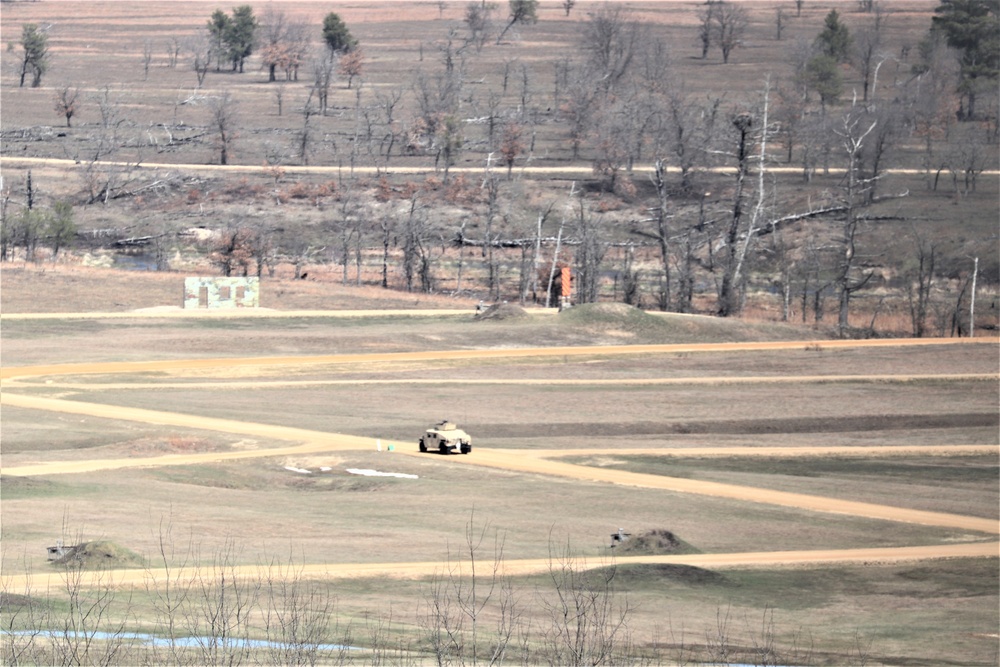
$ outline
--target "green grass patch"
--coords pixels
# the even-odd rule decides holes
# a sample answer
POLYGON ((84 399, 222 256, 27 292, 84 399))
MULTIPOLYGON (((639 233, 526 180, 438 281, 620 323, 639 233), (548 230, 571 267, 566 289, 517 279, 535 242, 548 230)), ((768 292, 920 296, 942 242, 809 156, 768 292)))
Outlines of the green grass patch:
POLYGON ((46 479, 35 477, 25 477, 9 475, 2 475, 0 479, 0 497, 5 500, 57 497, 75 497, 91 494, 101 490, 97 485, 56 482, 46 479))
MULTIPOLYGON (((819 568, 785 568, 770 570, 744 569, 717 571, 682 565, 645 564, 639 565, 615 565, 614 589, 631 594, 669 594, 673 599, 717 606, 733 605, 790 611, 828 607, 849 599, 868 599, 887 609, 903 605, 891 600, 906 601, 907 606, 919 605, 924 601, 940 599, 958 600, 996 596, 998 588, 998 559, 939 560, 877 567, 866 566, 819 568)), ((607 567, 590 572, 591 577, 598 580, 606 579, 607 567)))
MULTIPOLYGON (((889 478, 896 482, 954 484, 980 484, 996 480, 1000 474, 1000 467, 995 456, 956 456, 863 458, 859 457, 787 457, 681 458, 669 456, 623 456, 606 467, 650 474, 684 478, 698 478, 705 472, 731 472, 816 478, 884 479, 889 478)), ((573 463, 592 464, 592 459, 585 457, 574 457, 573 463)))

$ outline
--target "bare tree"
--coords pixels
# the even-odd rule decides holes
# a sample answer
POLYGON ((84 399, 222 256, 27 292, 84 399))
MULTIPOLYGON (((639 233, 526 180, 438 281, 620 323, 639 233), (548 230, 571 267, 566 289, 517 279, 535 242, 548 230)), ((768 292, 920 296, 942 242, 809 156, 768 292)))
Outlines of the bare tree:
POLYGON ((403 96, 403 88, 392 88, 387 90, 380 90, 375 93, 377 105, 382 115, 382 122, 385 131, 379 146, 384 147, 384 154, 386 167, 388 166, 389 160, 398 137, 398 130, 396 123, 395 112, 403 96))
POLYGON ((197 79, 197 86, 200 88, 203 84, 212 62, 217 53, 211 35, 204 29, 188 41, 187 48, 192 53, 192 69, 195 71, 197 79))
POLYGON ((394 217, 390 215, 384 215, 379 218, 379 229, 382 243, 381 274, 381 285, 384 289, 388 289, 389 285, 388 275, 389 273, 389 256, 393 238, 396 227, 396 222, 394 217))
POLYGON ((744 6, 721 0, 714 4, 712 29, 714 37, 722 53, 724 63, 728 63, 731 54, 734 49, 742 45, 744 35, 749 24, 749 16, 744 6))
POLYGON ((411 187, 406 215, 402 228, 403 249, 402 263, 404 283, 407 292, 414 291, 416 281, 419 277, 425 292, 432 285, 427 267, 426 250, 428 232, 423 207, 419 199, 419 189, 411 187))
POLYGON ((735 115, 732 122, 737 132, 737 177, 732 216, 724 238, 721 244, 725 253, 722 263, 722 278, 719 289, 718 313, 722 316, 732 315, 740 310, 745 296, 745 267, 752 257, 750 252, 758 233, 765 225, 765 202, 774 198, 768 192, 768 143, 772 130, 770 126, 770 81, 766 79, 761 104, 755 112, 740 112, 735 115), (743 192, 752 159, 756 164, 756 198, 750 211, 743 211, 743 192), (758 149, 754 157, 749 152, 755 145, 758 149))
POLYGON ((557 551, 550 545, 548 576, 554 591, 542 600, 550 620, 543 637, 544 661, 549 664, 580 665, 627 664, 637 657, 629 629, 632 608, 628 601, 615 590, 614 583, 617 576, 617 568, 614 563, 596 569, 586 570, 571 556, 569 545, 557 551))
POLYGON ((263 64, 268 70, 268 80, 272 82, 277 80, 277 69, 283 70, 286 81, 298 80, 298 71, 305 60, 308 47, 308 27, 304 21, 288 17, 284 11, 267 5, 262 17, 263 33, 261 56, 263 64))
MULTIPOLYGON (((342 276, 341 281, 343 285, 347 285, 349 280, 349 267, 352 260, 355 256, 354 249, 360 246, 360 241, 362 234, 362 229, 360 212, 362 207, 353 187, 353 182, 349 182, 348 186, 340 195, 340 203, 337 217, 330 220, 327 226, 327 230, 336 237, 337 260, 341 267, 342 276)), ((360 285, 360 261, 356 261, 356 282, 360 285)))
POLYGON ((537 16, 538 0, 509 0, 509 13, 508 22, 504 28, 497 37, 496 44, 500 44, 503 38, 512 27, 516 24, 532 24, 537 22, 537 16))
POLYGON ((613 90, 616 84, 625 77, 634 61, 638 49, 644 38, 643 32, 628 8, 606 2, 596 11, 591 13, 583 28, 582 46, 587 58, 587 66, 591 76, 595 79, 599 88, 605 92, 613 90))
POLYGON ((695 175, 699 168, 705 166, 710 148, 715 140, 717 123, 721 104, 721 98, 708 98, 702 103, 692 99, 682 88, 680 84, 673 83, 666 92, 665 111, 669 115, 668 128, 670 136, 667 142, 667 149, 672 161, 680 170, 680 187, 683 192, 690 192, 694 186, 695 175))
POLYGON ((60 574, 67 603, 67 608, 53 637, 54 663, 74 665, 129 662, 136 640, 125 630, 134 624, 131 594, 120 590, 103 570, 96 573, 85 572, 82 561, 70 561, 60 574))
POLYGON ((671 215, 669 208, 669 190, 666 178, 666 163, 661 159, 657 159, 654 163, 653 173, 650 178, 656 190, 657 199, 652 211, 651 220, 654 228, 651 232, 639 232, 645 236, 651 236, 656 243, 658 247, 662 280, 659 291, 659 309, 665 311, 670 310, 672 289, 671 280, 671 231, 668 226, 671 215))
POLYGON ((335 66, 335 54, 327 49, 324 49, 321 55, 313 60, 312 68, 314 79, 314 86, 318 107, 318 114, 322 116, 326 116, 329 103, 329 90, 332 83, 335 66))
POLYGON ((603 236, 604 226, 587 211, 582 197, 578 199, 576 233, 578 244, 576 248, 575 260, 577 287, 577 299, 579 303, 592 303, 597 301, 599 291, 602 265, 608 246, 603 236))
POLYGON ((177 37, 172 37, 168 39, 167 48, 167 57, 168 67, 175 68, 182 49, 181 40, 177 37))
POLYGON ((336 601, 323 585, 305 579, 301 567, 290 556, 287 561, 272 560, 266 568, 262 589, 264 596, 263 623, 269 643, 264 650, 273 665, 289 665, 344 664, 347 659, 346 653, 350 650, 350 634, 348 629, 343 637, 338 636, 338 628, 330 628, 330 618, 336 618, 336 601))
POLYGON ((338 74, 347 78, 348 86, 350 90, 354 79, 361 76, 365 63, 363 50, 359 47, 356 47, 341 55, 338 68, 338 74))
POLYGON ((143 79, 144 81, 148 79, 149 69, 152 61, 153 53, 153 44, 151 40, 147 39, 143 43, 142 57, 143 69, 143 79))
POLYGON ((877 72, 887 58, 886 54, 882 53, 882 36, 885 22, 880 11, 873 24, 856 32, 853 40, 854 60, 861 75, 862 81, 863 101, 868 103, 870 94, 874 95, 874 91, 870 90, 877 81, 877 72))
POLYGON ((485 193, 486 210, 483 214, 483 236, 482 254, 485 260, 487 275, 487 286, 489 298, 494 301, 499 300, 500 291, 499 266, 496 251, 501 234, 495 232, 495 226, 500 216, 500 209, 502 204, 500 196, 500 180, 492 170, 488 167, 484 175, 482 183, 482 189, 485 193))
POLYGON ((222 275, 228 277, 234 275, 248 276, 253 254, 251 243, 252 231, 242 224, 233 224, 221 232, 210 255, 211 262, 219 267, 222 275))
POLYGON ((926 321, 935 271, 936 249, 935 245, 924 240, 914 231, 913 236, 917 260, 917 267, 907 275, 907 290, 912 326, 913 335, 918 338, 924 336, 926 331, 926 321))
POLYGON ((184 631, 194 638, 194 651, 200 664, 213 665, 238 665, 248 659, 252 650, 250 640, 252 619, 258 614, 262 582, 260 578, 239 575, 236 571, 238 550, 232 539, 227 539, 213 556, 210 566, 198 571, 188 601, 184 608, 184 631))
POLYGON ((636 102, 634 96, 621 95, 604 102, 593 116, 591 132, 594 142, 594 156, 593 165, 594 173, 603 177, 607 192, 615 192, 619 187, 619 173, 629 167, 634 156, 635 141, 640 129, 637 123, 636 102))
POLYGON ((707 0, 705 7, 697 12, 698 24, 698 37, 701 47, 701 59, 706 59, 713 41, 714 29, 714 16, 717 6, 717 0, 707 0))
POLYGON ((302 108, 303 124, 298 136, 298 152, 299 158, 303 165, 308 165, 311 148, 312 134, 312 129, 310 123, 311 117, 317 113, 316 109, 313 105, 312 101, 316 88, 309 90, 307 98, 302 108))
POLYGON ((598 92, 583 70, 574 70, 574 76, 567 88, 566 101, 563 105, 563 112, 568 117, 569 131, 569 138, 573 160, 579 159, 581 147, 589 136, 590 125, 595 111, 598 107, 598 92))
POLYGON ((216 146, 219 151, 221 165, 227 165, 232 147, 237 135, 238 120, 237 111, 237 103, 229 91, 224 91, 219 95, 209 98, 208 105, 210 116, 210 122, 212 129, 216 136, 216 146))
POLYGON ((859 271, 857 265, 857 238, 861 221, 858 211, 867 197, 866 192, 872 184, 870 179, 863 178, 859 172, 862 151, 866 142, 878 125, 878 121, 868 119, 855 104, 843 117, 841 126, 835 131, 841 142, 847 158, 847 165, 843 193, 844 212, 841 227, 840 250, 835 273, 835 284, 839 300, 838 329, 841 337, 849 331, 850 300, 853 294, 865 287, 873 275, 872 271, 859 271))
POLYGON ((66 118, 66 126, 71 128, 71 120, 77 111, 77 102, 79 95, 79 89, 67 86, 63 86, 57 90, 54 96, 55 104, 55 111, 66 118))
POLYGON ((737 133, 736 170, 736 184, 732 215, 722 245, 725 254, 722 264, 722 276, 719 287, 717 311, 718 315, 723 317, 734 315, 739 309, 737 297, 738 286, 737 265, 739 234, 743 231, 744 199, 744 188, 746 177, 749 173, 750 151, 753 146, 753 132, 754 118, 751 113, 743 112, 735 115, 731 122, 737 133))
POLYGON ((721 608, 717 608, 715 627, 706 632, 706 648, 709 659, 713 662, 724 664, 731 663, 736 656, 737 647, 734 643, 730 626, 731 607, 727 607, 724 612, 721 608))
POLYGON ((273 274, 277 251, 273 230, 261 224, 255 224, 250 229, 246 243, 251 259, 255 266, 255 275, 262 279, 265 267, 273 274))
POLYGON ((444 169, 444 182, 448 184, 450 170, 461 151, 464 142, 464 138, 461 128, 461 121, 453 115, 447 115, 438 125, 438 131, 435 137, 436 158, 435 162, 437 167, 438 161, 442 161, 444 169))
POLYGON ((954 192, 965 195, 975 192, 979 175, 996 162, 996 146, 983 140, 983 131, 974 125, 965 123, 953 129, 952 137, 943 156, 943 161, 951 175, 954 192))
POLYGON ((88 204, 100 201, 106 202, 127 192, 127 187, 133 180, 134 170, 142 161, 141 143, 137 154, 123 159, 117 156, 125 143, 138 143, 129 141, 127 133, 132 124, 127 112, 131 97, 124 91, 105 86, 89 97, 97 106, 100 120, 93 128, 88 145, 90 149, 89 154, 76 156, 84 171, 84 178, 88 193, 88 204))
POLYGON ((477 526, 473 515, 467 523, 461 558, 455 559, 449 551, 447 572, 432 581, 426 611, 422 622, 438 664, 449 664, 454 660, 464 664, 478 664, 480 660, 489 665, 503 665, 509 647, 514 637, 522 612, 510 578, 502 573, 504 558, 505 536, 487 523, 477 526), (487 548, 487 540, 492 541, 492 554, 483 559, 483 553, 487 548), (492 627, 487 626, 486 619, 492 620, 492 627))
POLYGON ((493 15, 496 10, 496 4, 483 0, 474 0, 466 5, 464 21, 469 32, 468 40, 475 48, 478 54, 489 39, 493 21, 493 15))
POLYGON ((525 147, 523 141, 523 126, 515 122, 511 121, 504 124, 499 148, 503 161, 507 168, 507 178, 510 180, 514 164, 517 159, 524 151, 525 147))
POLYGON ((287 27, 289 20, 285 12, 268 4, 261 18, 262 30, 262 46, 260 50, 263 65, 268 69, 268 81, 272 82, 276 81, 276 72, 278 68, 286 66, 290 57, 288 46, 285 42, 287 27))
POLYGON ((190 541, 179 550, 174 538, 172 520, 168 517, 160 517, 154 538, 157 546, 156 556, 157 562, 155 568, 147 564, 146 589, 154 609, 158 627, 165 633, 167 656, 160 656, 157 650, 153 655, 163 663, 180 663, 182 650, 178 643, 182 610, 188 602, 187 598, 191 590, 181 583, 176 572, 187 565, 192 555, 192 545, 190 541))

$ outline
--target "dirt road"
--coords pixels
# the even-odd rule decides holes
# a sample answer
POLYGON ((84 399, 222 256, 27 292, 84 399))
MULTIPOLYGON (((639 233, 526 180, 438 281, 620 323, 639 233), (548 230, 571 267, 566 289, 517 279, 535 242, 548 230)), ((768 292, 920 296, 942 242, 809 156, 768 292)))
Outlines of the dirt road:
MULTIPOLYGON (((841 563, 877 565, 914 561, 955 558, 980 558, 997 556, 1000 551, 1000 542, 977 542, 958 544, 889 548, 789 551, 619 557, 612 562, 618 566, 642 564, 679 565, 717 570, 787 567, 813 567, 841 563)), ((296 565, 296 574, 304 579, 392 578, 403 579, 434 576, 461 567, 460 563, 427 561, 420 562, 310 564, 296 565)), ((155 586, 164 584, 165 573, 159 570, 122 569, 110 571, 81 572, 81 585, 155 586)), ((7 590, 57 590, 64 586, 63 574, 38 572, 28 575, 4 575, 7 590)), ((528 575, 548 572, 551 566, 549 558, 533 559, 509 559, 502 562, 502 572, 511 576, 528 575)), ((208 568, 189 568, 170 571, 170 584, 179 586, 219 575, 208 568)), ((227 567, 227 575, 253 577, 261 575, 265 568, 258 565, 227 567)), ((582 569, 612 565, 610 560, 578 558, 573 562, 582 569)))
POLYGON ((308 365, 414 361, 546 357, 639 355, 644 354, 673 354, 703 352, 736 352, 770 350, 843 349, 862 347, 896 347, 981 344, 999 344, 1000 338, 957 339, 927 338, 923 339, 896 339, 792 341, 686 344, 600 346, 561 346, 529 348, 471 349, 393 353, 349 354, 306 356, 284 356, 241 358, 214 358, 141 362, 75 363, 0 369, 0 380, 44 376, 101 374, 187 370, 247 366, 303 366, 308 365))
MULTIPOLYGON (((569 355, 608 355, 675 352, 798 349, 817 343, 812 341, 690 345, 662 345, 441 351, 436 352, 164 361, 97 364, 68 364, 2 369, 5 389, 0 395, 0 405, 207 430, 294 442, 291 446, 232 452, 216 452, 152 457, 58 462, 2 468, 4 475, 53 475, 137 467, 151 467, 337 451, 371 450, 373 439, 282 426, 14 394, 8 389, 32 378, 58 376, 253 366, 326 364, 333 363, 569 355)), ((474 456, 445 458, 449 464, 484 466, 526 473, 695 494, 823 512, 949 528, 989 535, 1000 535, 1000 525, 996 520, 936 512, 929 512, 826 497, 577 465, 558 460, 562 456, 610 453, 623 454, 691 455, 692 450, 647 449, 607 450, 595 449, 541 451, 478 449, 474 456)), ((974 542, 899 548, 717 554, 621 558, 618 563, 665 563, 717 568, 770 567, 781 565, 814 565, 835 562, 886 562, 917 559, 998 556, 1000 542, 974 542)), ((995 446, 950 446, 946 447, 838 448, 824 447, 740 449, 739 455, 771 455, 822 456, 834 453, 860 455, 969 453, 996 454, 995 446)), ((384 564, 317 564, 305 566, 309 575, 334 577, 393 576, 422 576, 440 571, 444 563, 388 563, 384 564)), ((824 341, 819 344, 832 347, 968 344, 969 339, 917 339, 896 341, 824 341)), ((505 565, 512 574, 544 571, 549 565, 548 559, 509 561, 505 565)), ((148 573, 122 570, 111 575, 123 583, 140 583, 148 573)), ((699 455, 734 455, 729 448, 700 448, 699 455)), ((400 454, 418 456, 409 443, 395 443, 400 454)), ((33 576, 32 585, 38 585, 47 575, 33 576)), ((974 342, 997 344, 995 339, 974 342)))
MULTIPOLYGON (((475 456, 451 458, 453 462, 535 474, 695 494, 816 511, 1000 534, 1000 524, 989 519, 914 510, 801 494, 571 464, 552 459, 559 456, 582 454, 670 453, 662 449, 595 450, 543 451, 477 449, 475 456)), ((104 418, 208 430, 304 443, 289 447, 230 452, 218 452, 150 457, 57 462, 4 468, 4 474, 19 476, 66 474, 128 468, 170 466, 253 458, 309 454, 337 451, 370 451, 373 439, 303 429, 166 412, 20 395, 0 393, 0 405, 77 414, 104 418)), ((996 448, 985 446, 968 446, 960 450, 949 446, 948 451, 987 454, 995 452, 996 448)), ((383 440, 386 445, 393 444, 400 453, 414 456, 411 443, 383 440)), ((893 448, 893 453, 902 454, 918 451, 926 454, 928 448, 893 448)), ((829 448, 818 448, 814 455, 828 454, 829 448)), ((868 454, 885 453, 882 448, 870 448, 868 454)), ((800 456, 812 448, 800 448, 800 456)), ((691 454, 686 449, 674 454, 691 454)))
MULTIPOLYGON (((428 174, 440 172, 434 165, 418 166, 395 165, 391 168, 368 166, 305 166, 289 165, 282 168, 286 174, 309 174, 332 175, 346 173, 370 175, 387 174, 428 174)), ((100 161, 93 164, 105 167, 124 167, 133 168, 140 166, 146 170, 194 171, 224 173, 262 174, 264 169, 259 165, 233 165, 142 162, 138 164, 128 162, 100 161)), ((586 165, 561 165, 557 166, 523 166, 517 169, 518 174, 529 176, 545 176, 562 175, 580 177, 593 176, 593 167, 586 165)), ((2 156, 0 163, 9 167, 22 166, 45 166, 72 169, 79 165, 75 160, 61 158, 43 158, 2 156)), ((481 175, 484 170, 480 167, 451 166, 449 173, 481 175)), ((919 175, 927 172, 922 169, 889 168, 884 173, 902 175, 919 175)), ((801 174, 801 167, 769 166, 767 172, 772 173, 801 174)), ((720 174, 735 174, 735 167, 709 167, 705 170, 720 174)), ((644 174, 652 173, 654 166, 637 164, 632 167, 633 173, 644 174)), ((845 169, 832 167, 827 170, 830 174, 837 175, 845 173, 845 169)), ((666 165, 665 170, 669 173, 680 173, 680 167, 666 165)), ((981 173, 988 176, 996 175, 998 170, 986 170, 981 173)))

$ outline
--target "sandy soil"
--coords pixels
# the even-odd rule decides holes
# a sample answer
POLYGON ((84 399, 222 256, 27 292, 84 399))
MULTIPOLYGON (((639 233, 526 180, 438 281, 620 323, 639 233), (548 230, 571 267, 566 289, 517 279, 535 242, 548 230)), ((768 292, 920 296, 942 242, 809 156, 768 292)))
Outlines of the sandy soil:
MULTIPOLYGON (((370 438, 166 412, 11 394, 9 388, 19 380, 64 374, 123 373, 142 371, 291 364, 361 362, 409 359, 467 359, 500 356, 552 355, 555 349, 467 350, 422 353, 221 359, 105 364, 72 364, 2 369, 7 390, 0 394, 1 405, 155 424, 180 426, 294 442, 290 447, 168 455, 155 457, 56 462, 5 468, 4 475, 66 474, 109 469, 179 465, 280 455, 299 455, 326 452, 371 449, 370 438)), ((712 496, 816 511, 952 528, 991 535, 1000 534, 1000 524, 994 520, 732 485, 576 465, 557 460, 560 456, 603 453, 600 448, 580 450, 540 451, 477 449, 472 456, 448 457, 448 462, 536 474, 712 496)), ((1000 552, 1000 542, 970 542, 961 544, 935 545, 889 549, 859 549, 622 558, 618 563, 680 563, 701 567, 730 568, 846 562, 883 562, 924 559, 995 556, 1000 552)), ((690 350, 799 349, 815 342, 738 343, 734 344, 558 348, 557 354, 622 354, 690 350)), ((424 576, 440 571, 444 563, 387 563, 382 565, 318 564, 308 566, 309 575, 334 577, 390 575, 397 576, 424 576)), ((906 340, 824 341, 823 346, 927 345, 960 344, 969 339, 910 339, 906 340)), ((852 455, 920 452, 924 454, 944 453, 944 447, 851 448, 852 455)), ((548 559, 507 561, 506 567, 515 574, 543 571, 549 566, 548 559)), ((148 574, 141 572, 119 571, 112 575, 124 583, 140 583, 148 574)), ((828 455, 831 448, 801 448, 794 455, 828 455)), ((997 449, 991 446, 959 448, 970 453, 993 453, 997 449)), ((772 448, 742 450, 742 455, 774 455, 772 448)), ((419 457, 402 443, 384 440, 384 445, 396 444, 400 453, 419 457)), ((633 453, 671 454, 669 449, 642 450, 633 453)))

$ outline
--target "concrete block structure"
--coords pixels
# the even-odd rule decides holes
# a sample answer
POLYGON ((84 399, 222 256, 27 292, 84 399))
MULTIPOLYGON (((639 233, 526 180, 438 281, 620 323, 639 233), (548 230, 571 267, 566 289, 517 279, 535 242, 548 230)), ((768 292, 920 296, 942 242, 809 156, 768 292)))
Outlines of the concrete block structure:
POLYGON ((259 277, 186 277, 184 285, 184 309, 212 309, 253 308, 259 306, 259 277))

